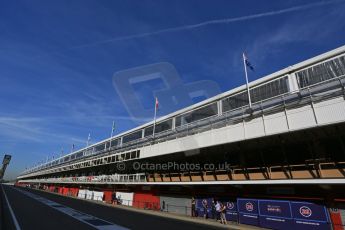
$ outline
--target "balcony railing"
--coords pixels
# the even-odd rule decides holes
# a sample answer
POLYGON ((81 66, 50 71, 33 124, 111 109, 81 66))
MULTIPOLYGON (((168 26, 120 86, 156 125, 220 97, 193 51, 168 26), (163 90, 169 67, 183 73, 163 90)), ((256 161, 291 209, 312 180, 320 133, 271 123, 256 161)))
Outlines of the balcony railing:
POLYGON ((245 168, 237 166, 232 166, 226 170, 204 171, 185 172, 165 173, 157 173, 147 174, 143 173, 133 174, 121 174, 105 175, 91 176, 69 177, 35 179, 21 180, 18 182, 29 183, 63 183, 100 184, 123 183, 132 183, 179 182, 196 182, 219 181, 237 181, 260 180, 281 180, 304 179, 345 179, 345 162, 324 162, 320 163, 309 163, 293 165, 277 165, 266 167, 257 167, 245 168))
MULTIPOLYGON (((188 124, 175 128, 175 130, 171 130, 155 134, 155 139, 149 136, 142 139, 129 142, 119 147, 114 147, 110 149, 94 153, 90 156, 69 162, 65 162, 73 164, 84 161, 106 156, 112 154, 122 153, 133 149, 137 149, 146 146, 196 134, 202 132, 224 127, 229 125, 238 123, 249 117, 254 118, 268 112, 277 112, 286 109, 293 108, 309 104, 336 97, 343 96, 345 100, 345 75, 344 75, 303 88, 296 91, 287 93, 263 100, 252 104, 252 108, 250 110, 248 106, 241 107, 225 112, 218 116, 213 116, 188 124)), ((61 165, 46 167, 46 169, 61 167, 61 165)), ((24 175, 43 170, 42 169, 30 172, 24 175)))

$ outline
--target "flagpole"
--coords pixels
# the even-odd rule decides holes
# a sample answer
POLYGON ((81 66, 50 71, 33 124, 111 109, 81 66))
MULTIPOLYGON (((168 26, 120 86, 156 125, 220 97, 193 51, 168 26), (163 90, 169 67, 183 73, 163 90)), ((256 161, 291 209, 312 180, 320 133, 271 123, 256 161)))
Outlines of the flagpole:
POLYGON ((89 146, 91 137, 90 134, 91 133, 89 133, 87 141, 87 146, 89 146))
POLYGON ((114 130, 115 122, 114 120, 112 124, 111 137, 113 137, 114 130))
POLYGON ((155 131, 156 121, 157 107, 157 97, 155 100, 155 107, 154 116, 153 131, 153 140, 155 137, 155 131))
POLYGON ((246 85, 248 96, 249 108, 253 107, 252 106, 251 102, 250 91, 248 81, 248 76, 246 63, 245 59, 245 55, 243 52, 243 59, 245 74, 246 81, 246 85))

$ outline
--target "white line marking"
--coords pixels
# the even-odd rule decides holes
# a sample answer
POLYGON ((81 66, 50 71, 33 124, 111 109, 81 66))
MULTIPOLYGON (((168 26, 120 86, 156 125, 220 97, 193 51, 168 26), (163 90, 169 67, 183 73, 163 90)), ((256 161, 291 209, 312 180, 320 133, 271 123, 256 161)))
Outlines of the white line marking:
MULTIPOLYGON (((181 182, 125 182, 127 183, 121 182, 103 182, 99 183, 95 182, 65 182, 61 181, 57 183, 66 184, 104 184, 102 185, 109 184, 115 184, 138 185, 221 185, 232 184, 236 185, 243 184, 345 184, 345 179, 339 179, 341 178, 337 179, 278 179, 256 180, 242 180, 220 181, 203 181, 181 182)), ((34 180, 23 180, 18 182, 35 183, 39 183, 34 180)), ((45 181, 40 183, 55 183, 57 182, 51 181, 45 181)))
POLYGON ((14 223, 17 230, 21 230, 21 229, 17 220, 15 216, 11 206, 9 202, 6 194, 4 189, 3 188, 2 184, 1 186, 6 202, 8 207, 14 223))
POLYGON ((95 228, 101 230, 131 230, 129 229, 121 226, 96 217, 90 215, 76 210, 58 203, 52 201, 40 196, 27 191, 22 190, 17 188, 13 188, 16 190, 31 198, 36 200, 48 206, 69 216, 77 220, 95 228))

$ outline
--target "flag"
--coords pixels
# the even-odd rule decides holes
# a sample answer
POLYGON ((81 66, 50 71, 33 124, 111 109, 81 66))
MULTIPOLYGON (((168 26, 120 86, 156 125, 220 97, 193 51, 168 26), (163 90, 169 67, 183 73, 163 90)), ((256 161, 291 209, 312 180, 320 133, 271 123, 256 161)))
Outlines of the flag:
POLYGON ((156 119, 157 111, 159 107, 159 102, 157 97, 155 97, 155 106, 154 115, 153 130, 153 136, 152 134, 153 138, 155 137, 155 133, 156 119))
POLYGON ((89 132, 87 142, 87 146, 89 146, 91 139, 91 134, 89 132))
POLYGON ((249 61, 249 60, 245 54, 244 52, 243 55, 245 62, 246 66, 249 67, 253 72, 254 70, 254 68, 249 61))
POLYGON ((115 130, 115 122, 114 120, 112 124, 111 136, 112 138, 115 130))
POLYGON ((115 129, 115 122, 113 121, 112 127, 112 131, 116 130, 115 129))
POLYGON ((159 102, 157 96, 155 99, 155 109, 158 109, 159 107, 159 102))
POLYGON ((113 121, 112 126, 112 132, 116 131, 115 130, 115 121, 113 121))

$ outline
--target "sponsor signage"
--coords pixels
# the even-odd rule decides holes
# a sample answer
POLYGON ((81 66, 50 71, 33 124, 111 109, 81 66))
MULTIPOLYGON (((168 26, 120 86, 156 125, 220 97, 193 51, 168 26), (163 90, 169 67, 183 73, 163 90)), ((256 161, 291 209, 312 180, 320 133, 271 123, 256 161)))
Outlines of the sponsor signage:
POLYGON ((227 201, 226 203, 225 201, 226 209, 226 219, 230 221, 237 221, 238 219, 238 214, 237 205, 236 201, 227 201))
POLYGON ((239 222, 243 224, 258 226, 259 226, 259 219, 258 215, 254 215, 243 213, 239 213, 239 222))
POLYGON ((212 202, 212 198, 199 198, 197 199, 196 200, 196 209, 198 216, 204 216, 205 212, 203 203, 204 204, 208 205, 207 206, 207 210, 206 210, 208 218, 209 217, 211 217, 212 208, 211 206, 212 202))
MULTIPOLYGON (((266 228, 288 230, 292 229, 297 230, 301 229, 306 230, 330 230, 331 226, 326 208, 322 205, 308 202, 301 202, 281 200, 266 200, 248 199, 238 198, 237 202, 230 200, 222 200, 222 203, 226 205, 226 219, 232 221, 238 221, 243 224, 258 226, 266 228)), ((211 217, 211 206, 212 198, 199 198, 201 199, 196 199, 198 215, 203 217, 204 213, 203 202, 208 204, 207 213, 208 217, 211 217)), ((339 219, 339 215, 338 210, 331 210, 332 219, 339 219)), ((341 223, 343 221, 339 220, 337 222, 341 223)))
POLYGON ((328 216, 326 212, 326 208, 324 206, 312 203, 304 202, 291 202, 291 207, 292 213, 294 220, 294 227, 296 230, 299 229, 304 229, 308 230, 309 229, 326 230, 330 229, 330 225, 328 220, 328 216))
POLYGON ((310 220, 328 222, 328 219, 325 207, 321 205, 316 204, 307 202, 291 202, 292 214, 295 219, 310 220))
POLYGON ((292 218, 291 212, 290 209, 290 203, 289 201, 285 201, 267 200, 260 200, 259 203, 259 209, 260 215, 270 216, 286 218, 292 218))
POLYGON ((259 212, 260 218, 259 216, 260 226, 262 227, 274 229, 291 229, 293 224, 293 223, 290 206, 290 202, 288 201, 266 200, 259 200, 259 212))
POLYGON ((293 219, 282 218, 276 217, 265 216, 261 216, 259 217, 260 227, 262 227, 272 229, 289 230, 294 228, 294 223, 293 219))
POLYGON ((251 225, 259 226, 258 207, 258 200, 250 199, 238 199, 237 201, 237 205, 239 213, 239 219, 240 223, 251 225))
POLYGON ((258 214, 258 200, 250 199, 238 199, 237 203, 238 207, 238 211, 241 213, 256 214, 258 214))

